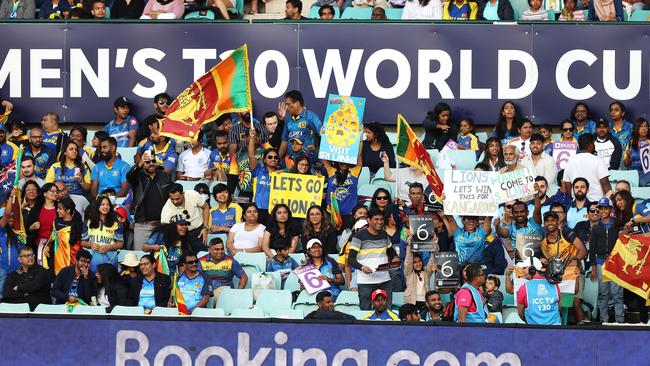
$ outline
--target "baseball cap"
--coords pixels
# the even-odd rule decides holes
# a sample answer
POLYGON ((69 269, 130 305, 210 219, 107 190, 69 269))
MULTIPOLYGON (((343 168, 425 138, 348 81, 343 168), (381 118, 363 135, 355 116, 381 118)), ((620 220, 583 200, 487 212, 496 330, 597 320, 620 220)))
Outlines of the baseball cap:
POLYGON ((539 258, 534 257, 530 257, 525 260, 516 264, 518 267, 523 268, 529 267, 532 265, 536 270, 541 271, 543 270, 543 266, 539 258), (531 264, 531 260, 532 258, 532 262, 531 264))
POLYGON ((292 138, 288 141, 291 142, 297 142, 302 145, 303 144, 305 143, 300 139, 298 138, 292 138))
POLYGON ((354 225, 353 228, 354 230, 358 230, 368 225, 368 224, 367 220, 363 219, 359 219, 354 225))
POLYGON ((604 125, 609 126, 609 124, 606 120, 601 118, 602 119, 600 119, 596 122, 596 126, 604 125))
POLYGON ((387 293, 385 290, 381 289, 377 289, 373 291, 371 296, 371 300, 374 301, 377 296, 381 295, 385 297, 386 298, 388 298, 387 293))
POLYGON ((122 206, 119 206, 115 208, 115 212, 120 216, 125 219, 128 219, 128 216, 129 214, 126 208, 122 206))
POLYGON ((608 198, 601 198, 598 202, 598 207, 613 207, 613 205, 610 199, 608 198))
POLYGON ((413 304, 408 303, 399 307, 399 318, 402 320, 406 320, 407 316, 414 313, 418 313, 418 311, 417 307, 413 304))
POLYGON ((322 248, 322 243, 319 239, 315 238, 309 240, 306 245, 306 249, 308 250, 315 244, 317 244, 321 246, 322 248))
POLYGON ((179 214, 172 217, 170 220, 171 223, 174 223, 182 225, 189 224, 189 223, 184 216, 179 214))
POLYGON ((122 106, 128 106, 131 104, 128 99, 124 96, 121 96, 115 100, 114 105, 115 108, 122 106))

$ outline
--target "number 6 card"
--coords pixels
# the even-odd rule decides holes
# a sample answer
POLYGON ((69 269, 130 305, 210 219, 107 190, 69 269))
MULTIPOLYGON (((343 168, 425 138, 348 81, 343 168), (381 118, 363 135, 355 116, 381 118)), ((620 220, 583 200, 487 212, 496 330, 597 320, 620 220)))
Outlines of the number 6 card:
POLYGON ((434 229, 433 216, 429 215, 416 215, 412 216, 409 216, 409 224, 412 237, 412 247, 414 252, 421 252, 426 251, 433 252, 438 251, 437 243, 437 239, 434 234, 434 229))
POLYGON ((530 257, 534 257, 538 255, 541 251, 541 245, 542 237, 538 235, 525 234, 521 233, 516 233, 516 247, 517 261, 526 261, 530 257))
POLYGON ((331 287, 328 282, 320 278, 322 274, 317 267, 313 264, 306 265, 296 268, 293 272, 298 278, 303 285, 308 294, 313 294, 329 288, 331 287))

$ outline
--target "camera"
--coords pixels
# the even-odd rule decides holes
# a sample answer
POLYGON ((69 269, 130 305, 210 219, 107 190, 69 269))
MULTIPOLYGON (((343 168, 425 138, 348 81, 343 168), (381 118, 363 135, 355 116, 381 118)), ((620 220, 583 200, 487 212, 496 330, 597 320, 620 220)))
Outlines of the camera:
POLYGON ((561 282, 564 274, 565 267, 565 263, 561 258, 557 257, 553 257, 549 263, 546 272, 546 279, 552 284, 557 284, 561 282))

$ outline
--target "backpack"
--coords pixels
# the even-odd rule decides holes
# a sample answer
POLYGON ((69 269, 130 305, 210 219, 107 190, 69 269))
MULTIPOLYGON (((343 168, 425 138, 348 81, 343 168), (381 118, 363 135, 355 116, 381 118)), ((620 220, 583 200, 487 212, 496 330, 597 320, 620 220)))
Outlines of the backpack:
POLYGON ((442 320, 448 322, 454 322, 455 302, 455 298, 454 300, 452 296, 452 300, 443 308, 442 320))

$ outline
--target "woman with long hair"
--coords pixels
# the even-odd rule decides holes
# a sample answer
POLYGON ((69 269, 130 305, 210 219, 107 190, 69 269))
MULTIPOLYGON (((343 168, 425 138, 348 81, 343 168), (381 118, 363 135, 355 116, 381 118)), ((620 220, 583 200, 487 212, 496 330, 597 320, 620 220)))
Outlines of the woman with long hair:
MULTIPOLYGON (((408 237, 407 229, 404 225, 399 212, 393 204, 387 206, 385 213, 384 230, 388 235, 392 245, 396 250, 403 264, 406 253, 406 248, 408 237)), ((394 292, 401 292, 405 290, 406 285, 403 271, 399 269, 395 270, 390 270, 391 284, 394 292)))
POLYGON ((629 222, 633 218, 633 213, 634 199, 629 191, 623 190, 615 193, 613 197, 614 204, 613 215, 614 220, 617 226, 622 226, 629 222))
POLYGON ((128 284, 125 279, 118 274, 116 267, 108 263, 104 263, 97 266, 96 275, 98 293, 97 296, 97 305, 106 307, 109 314, 115 306, 129 306, 133 305, 130 296, 128 284))
POLYGON ((281 203, 275 205, 271 213, 271 217, 264 233, 262 241, 262 249, 267 257, 271 259, 276 254, 273 252, 283 248, 289 248, 289 252, 292 253, 296 251, 300 233, 299 229, 294 222, 292 218, 292 214, 289 208, 286 204, 281 203))
POLYGON ((22 188, 21 196, 23 199, 21 206, 23 212, 23 216, 26 217, 28 216, 30 210, 35 206, 36 200, 39 194, 40 187, 36 181, 32 180, 27 180, 24 184, 22 188))
POLYGON ((307 260, 306 265, 314 264, 320 271, 321 273, 320 279, 329 283, 331 287, 328 289, 331 293, 334 300, 341 292, 340 286, 346 284, 342 272, 337 262, 331 259, 324 251, 322 242, 316 238, 312 238, 306 244, 306 252, 307 260))
POLYGON ((277 172, 279 168, 280 157, 278 151, 273 148, 266 149, 263 154, 262 164, 258 164, 255 154, 257 133, 253 127, 249 132, 248 154, 250 171, 253 178, 253 185, 255 186, 253 200, 258 208, 259 222, 266 224, 269 214, 268 214, 270 190, 270 177, 271 173, 277 172))
POLYGON ((377 188, 373 194, 369 208, 369 210, 376 209, 385 214, 387 209, 389 205, 392 201, 390 192, 384 188, 377 188))
MULTIPOLYGON (((51 258, 52 251, 53 247, 46 245, 52 233, 54 223, 57 213, 57 200, 58 190, 55 184, 51 183, 46 183, 42 187, 33 207, 25 219, 25 226, 27 230, 27 244, 32 247, 37 256, 37 263, 43 265, 44 257, 51 258)), ((51 259, 46 262, 52 263, 51 259)))
POLYGON ((91 263, 91 270, 95 270, 99 264, 105 263, 109 263, 117 268, 117 251, 123 247, 123 228, 117 219, 117 215, 114 210, 110 200, 107 195, 100 194, 87 211, 86 223, 85 223, 81 241, 81 245, 85 248, 89 249, 93 255, 93 259, 91 263))
POLYGON ((493 137, 497 137, 501 142, 503 144, 519 135, 519 130, 521 118, 520 113, 516 105, 511 101, 505 101, 501 107, 498 119, 493 133, 493 137))
POLYGON ((4 271, 4 275, 0 275, 0 286, 4 287, 4 283, 7 275, 20 268, 19 256, 18 255, 19 250, 22 246, 12 228, 13 221, 12 210, 14 204, 17 197, 18 190, 15 187, 6 199, 5 206, 0 209, 0 272, 4 271))
POLYGON ((490 167, 490 171, 498 171, 505 166, 505 160, 503 154, 502 144, 500 139, 496 137, 491 137, 487 139, 485 146, 482 163, 490 167))
POLYGON ((364 133, 366 137, 364 141, 362 142, 361 151, 362 166, 368 167, 371 173, 372 174, 376 174, 379 169, 385 166, 381 158, 385 154, 389 160, 389 165, 391 168, 395 168, 395 156, 393 147, 387 135, 383 126, 377 122, 364 124, 364 133))
POLYGON ((302 248, 306 252, 308 242, 314 238, 319 239, 322 244, 325 254, 337 254, 337 234, 336 229, 332 226, 326 213, 322 207, 317 205, 312 205, 307 211, 302 234, 300 239, 302 248))
POLYGON ((226 184, 220 183, 214 186, 212 193, 217 203, 210 211, 210 222, 209 224, 211 233, 228 233, 233 225, 242 221, 242 209, 239 204, 232 202, 232 197, 226 184))
POLYGON ((425 295, 429 290, 429 281, 434 269, 432 260, 434 256, 430 255, 427 263, 424 262, 420 252, 413 253, 410 237, 406 244, 406 250, 404 264, 404 272, 406 284, 406 289, 404 292, 404 299, 405 303, 410 303, 416 305, 420 311, 426 310, 426 300, 425 295))
POLYGON ((458 135, 458 129, 452 119, 451 114, 451 108, 447 103, 439 102, 435 106, 433 111, 429 111, 423 122, 423 125, 425 129, 425 136, 422 144, 428 149, 436 149, 441 150, 450 139, 456 139, 458 135))
POLYGON ((68 189, 70 197, 75 203, 76 206, 84 208, 88 206, 88 201, 83 193, 90 192, 90 172, 82 162, 81 154, 79 154, 79 148, 75 142, 69 140, 63 144, 62 151, 59 158, 59 161, 55 163, 48 169, 45 181, 52 184, 56 181, 61 181, 68 189))
POLYGON ((642 117, 637 119, 634 125, 631 139, 624 154, 624 164, 629 168, 633 170, 637 170, 639 175, 639 184, 642 188, 650 183, 650 173, 644 173, 641 162, 640 149, 649 143, 649 121, 645 118, 642 117))
POLYGON ((262 252, 262 241, 265 229, 265 226, 259 222, 259 212, 256 204, 251 204, 244 210, 243 221, 234 225, 229 232, 226 243, 226 247, 229 253, 233 256, 238 252, 262 252))
POLYGON ((286 169, 287 172, 295 174, 301 174, 312 175, 311 162, 309 158, 306 154, 302 154, 293 159, 294 163, 290 169, 286 169))
POLYGON ((181 215, 177 215, 172 218, 170 223, 161 225, 152 234, 150 238, 143 246, 143 251, 159 253, 156 257, 159 258, 160 255, 165 255, 169 268, 169 275, 173 276, 177 271, 178 264, 183 254, 189 250, 189 243, 188 228, 189 222, 181 215))
MULTIPOLYGON (((67 266, 76 264, 76 260, 77 253, 81 250, 81 246, 80 242, 83 229, 83 223, 81 217, 76 210, 75 202, 70 197, 66 197, 59 200, 57 204, 57 216, 54 222, 54 228, 58 243, 58 247, 54 255, 54 266, 55 274, 67 266)), ((49 245, 53 245, 50 241, 49 245)))
POLYGON ((574 136, 576 139, 581 135, 587 133, 595 135, 596 129, 596 123, 591 119, 590 110, 587 104, 583 102, 577 102, 574 106, 571 111, 570 120, 574 122, 574 136))

